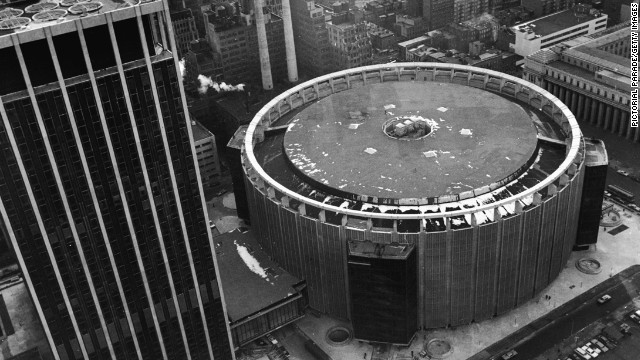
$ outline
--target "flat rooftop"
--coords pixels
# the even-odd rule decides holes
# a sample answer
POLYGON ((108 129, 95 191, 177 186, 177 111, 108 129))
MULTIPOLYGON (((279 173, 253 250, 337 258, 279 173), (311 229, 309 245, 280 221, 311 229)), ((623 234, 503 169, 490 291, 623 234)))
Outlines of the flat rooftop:
POLYGON ((606 150, 605 145, 603 141, 598 139, 585 138, 586 162, 586 166, 593 166, 608 165, 608 156, 606 150))
POLYGON ((192 128, 194 141, 197 141, 209 138, 213 136, 214 135, 199 122, 196 120, 192 120, 192 128))
POLYGON ((234 322, 259 312, 275 304, 297 298, 298 293, 294 287, 302 281, 284 270, 276 263, 270 260, 267 254, 262 251, 251 230, 243 232, 237 229, 215 237, 214 239, 220 276, 227 306, 227 310, 230 321, 234 322))
POLYGON ((0 4, 0 38, 7 35, 45 27, 61 23, 83 17, 90 17, 98 14, 102 14, 116 10, 123 9, 146 3, 156 3, 159 5, 158 10, 162 10, 162 2, 158 0, 93 0, 82 3, 72 0, 61 1, 59 2, 40 0, 27 0, 8 4, 0 4), (37 10, 42 10, 49 11, 46 22, 42 20, 44 15, 42 13, 38 14, 37 10), (86 8, 86 12, 82 13, 82 8, 86 8))
POLYGON ((232 137, 229 141, 227 145, 228 147, 233 148, 239 150, 242 148, 246 133, 248 126, 249 125, 241 125, 236 131, 232 137))
POLYGON ((592 37, 592 40, 583 42, 569 49, 565 50, 565 53, 576 58, 596 63, 602 67, 607 69, 614 70, 630 77, 630 59, 601 49, 606 45, 628 38, 630 44, 630 33, 627 27, 596 37, 592 37))
POLYGON ((598 15, 598 16, 587 14, 583 14, 583 16, 576 16, 573 9, 570 9, 552 14, 535 20, 519 24, 513 27, 514 31, 518 31, 528 25, 537 35, 546 36, 594 19, 602 17, 606 17, 606 15, 598 15))
POLYGON ((364 257, 378 258, 393 259, 405 259, 410 255, 414 248, 414 244, 384 244, 374 243, 370 241, 349 241, 349 255, 352 255, 364 257))
POLYGON ((283 147, 290 164, 305 181, 336 195, 351 197, 347 194, 383 199, 424 198, 459 193, 479 188, 504 179, 519 171, 533 156, 537 148, 537 132, 533 114, 515 102, 490 92, 458 84, 427 82, 390 82, 370 85, 334 94, 314 103, 295 115, 284 137, 283 147), (390 137, 383 129, 399 119, 426 121, 431 124, 431 134, 412 140, 390 137))

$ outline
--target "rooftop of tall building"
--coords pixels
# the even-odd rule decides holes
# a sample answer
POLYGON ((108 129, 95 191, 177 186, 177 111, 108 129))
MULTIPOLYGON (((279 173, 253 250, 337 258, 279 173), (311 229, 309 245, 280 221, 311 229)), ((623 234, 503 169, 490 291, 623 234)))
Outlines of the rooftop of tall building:
POLYGON ((163 9, 163 1, 155 0, 91 0, 87 1, 79 0, 62 0, 58 2, 42 0, 18 0, 11 3, 0 1, 0 39, 4 36, 50 26, 74 20, 83 17, 85 18, 109 12, 133 7, 139 5, 147 4, 157 7, 158 11, 163 9))
POLYGON ((608 157, 604 142, 598 139, 585 138, 586 162, 586 166, 593 166, 608 165, 608 157))
POLYGON ((193 18, 193 15, 191 9, 187 8, 175 11, 171 11, 170 16, 171 14, 171 19, 174 21, 187 19, 189 18, 193 18))
POLYGON ((213 134, 199 122, 196 120, 192 118, 192 122, 193 140, 197 141, 209 138, 213 136, 213 134))
POLYGON ((546 36, 597 18, 607 18, 607 15, 596 12, 592 13, 590 12, 578 11, 574 9, 565 10, 514 26, 514 31, 531 31, 540 36, 546 36))

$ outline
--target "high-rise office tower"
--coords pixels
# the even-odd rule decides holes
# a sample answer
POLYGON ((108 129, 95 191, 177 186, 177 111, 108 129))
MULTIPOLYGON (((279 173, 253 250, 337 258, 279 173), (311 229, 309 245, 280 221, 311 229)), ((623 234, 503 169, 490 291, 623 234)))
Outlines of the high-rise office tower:
POLYGON ((233 359, 233 353, 213 243, 209 227, 183 88, 179 73, 173 29, 166 0, 134 2, 122 7, 122 1, 102 0, 72 5, 63 19, 56 8, 33 14, 47 5, 9 10, 2 4, 0 10, 13 14, 0 21, 0 149, 0 213, 55 359, 180 359, 233 359))

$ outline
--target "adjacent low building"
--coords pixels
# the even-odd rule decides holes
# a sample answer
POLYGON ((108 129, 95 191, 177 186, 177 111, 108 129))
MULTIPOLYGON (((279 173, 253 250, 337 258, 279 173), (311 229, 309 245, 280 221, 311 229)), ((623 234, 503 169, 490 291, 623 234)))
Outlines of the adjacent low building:
POLYGON ((593 35, 578 38, 561 43, 551 48, 541 50, 525 58, 523 73, 523 78, 544 88, 564 102, 580 121, 600 127, 634 142, 640 142, 640 128, 630 126, 630 103, 631 77, 630 58, 631 38, 629 30, 629 23, 625 23, 593 35))
POLYGON ((373 23, 367 23, 369 38, 370 36, 372 47, 375 49, 383 50, 386 49, 392 49, 396 47, 397 43, 397 38, 395 34, 391 31, 387 29, 381 27, 373 23))
POLYGON ((218 154, 215 137, 214 135, 192 116, 192 128, 194 145, 199 166, 202 183, 204 188, 215 185, 219 181, 221 174, 220 164, 218 154))
POLYGON ((367 25, 362 21, 357 23, 351 13, 347 13, 340 16, 334 16, 331 21, 327 22, 327 27, 329 35, 329 43, 331 51, 332 68, 335 70, 340 70, 372 64, 372 45, 367 30, 367 25))
POLYGON ((227 308, 233 342, 236 350, 254 340, 285 325, 295 321, 304 316, 307 303, 306 294, 306 282, 297 278, 286 271, 273 261, 269 257, 255 240, 255 236, 251 230, 244 228, 239 228, 215 237, 218 266, 221 274, 222 286, 227 297, 227 308))
POLYGON ((292 22, 298 66, 302 74, 312 77, 319 76, 330 72, 331 61, 328 34, 325 19, 324 9, 320 6, 316 4, 314 0, 291 0, 292 22))
MULTIPOLYGON (((204 12, 207 28, 207 39, 216 57, 220 59, 225 82, 234 84, 239 83, 257 83, 262 76, 258 42, 257 29, 253 12, 248 9, 241 8, 240 4, 236 2, 232 4, 225 2, 220 2, 210 10, 204 12)), ((271 74, 274 81, 287 79, 287 66, 285 53, 284 32, 284 24, 281 18, 274 14, 266 13, 264 15, 271 74)))
POLYGON ((170 16, 173 22, 174 31, 179 58, 183 58, 189 49, 191 42, 198 39, 198 31, 196 27, 195 19, 190 8, 186 8, 178 11, 171 12, 170 16))
POLYGON ((545 49, 562 42, 580 36, 589 35, 607 28, 607 14, 602 14, 595 10, 583 12, 578 12, 572 9, 560 12, 518 25, 511 28, 515 35, 515 44, 513 44, 513 49, 515 53, 521 56, 528 56, 541 49, 545 49))

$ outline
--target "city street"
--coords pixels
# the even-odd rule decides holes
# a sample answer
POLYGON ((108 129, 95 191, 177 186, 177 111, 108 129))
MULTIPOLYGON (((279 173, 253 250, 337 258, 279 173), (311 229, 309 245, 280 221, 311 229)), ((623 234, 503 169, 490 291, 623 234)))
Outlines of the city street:
POLYGON ((568 338, 590 324, 606 316, 613 311, 629 302, 634 298, 640 298, 637 294, 636 290, 640 287, 640 273, 636 273, 633 278, 618 283, 611 288, 601 293, 592 293, 593 289, 588 292, 591 296, 586 299, 581 305, 574 310, 557 319, 552 325, 548 326, 527 341, 514 348, 518 353, 518 358, 525 359, 532 359, 547 350, 553 347, 564 339, 568 338), (596 300, 605 293, 610 295, 613 298, 608 302, 599 306, 596 300))

